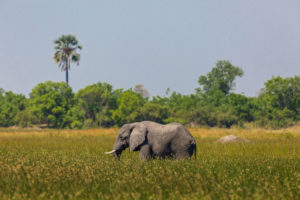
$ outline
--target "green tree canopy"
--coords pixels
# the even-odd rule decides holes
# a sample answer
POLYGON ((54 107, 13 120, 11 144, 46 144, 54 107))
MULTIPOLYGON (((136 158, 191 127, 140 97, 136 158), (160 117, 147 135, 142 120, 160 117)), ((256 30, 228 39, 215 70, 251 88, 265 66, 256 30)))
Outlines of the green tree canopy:
POLYGON ((68 72, 72 63, 72 62, 76 62, 78 66, 80 59, 80 54, 76 52, 79 48, 80 51, 83 47, 79 45, 77 40, 75 36, 71 35, 63 35, 54 41, 55 46, 54 61, 56 63, 58 63, 58 67, 62 69, 61 70, 66 72, 66 82, 68 85, 69 79, 68 72))
POLYGON ((161 105, 160 104, 151 102, 147 102, 140 108, 138 116, 138 120, 141 121, 146 121, 148 120, 163 124, 166 119, 168 118, 169 114, 169 110, 167 106, 161 105))
POLYGON ((236 77, 241 77, 243 74, 243 70, 240 68, 233 65, 228 61, 221 60, 217 62, 215 67, 205 76, 204 75, 200 76, 198 81, 199 83, 202 87, 201 89, 198 89, 198 91, 202 91, 205 93, 210 93, 210 94, 215 92, 218 90, 225 94, 226 95, 228 95, 231 90, 234 89, 235 83, 234 81, 236 77))
POLYGON ((107 127, 112 125, 111 113, 117 108, 117 98, 119 94, 119 91, 114 91, 112 85, 105 83, 98 82, 98 83, 91 85, 88 86, 78 91, 75 97, 77 99, 81 109, 84 110, 86 118, 91 119, 95 122, 97 126, 102 126, 107 127))
POLYGON ((268 80, 265 84, 265 90, 263 94, 267 99, 267 101, 272 105, 270 106, 275 107, 281 109, 287 108, 292 111, 296 112, 300 112, 300 76, 298 76, 287 78, 283 78, 279 76, 278 76, 268 80))
POLYGON ((300 118, 300 76, 298 76, 287 78, 283 78, 279 76, 274 77, 266 82, 262 94, 256 99, 255 119, 258 124, 262 126, 269 126, 275 128, 287 126, 293 124, 293 122, 299 120, 300 118))
POLYGON ((144 105, 145 101, 141 94, 134 92, 131 90, 127 90, 121 94, 117 100, 118 108, 112 113, 112 117, 114 121, 117 125, 122 125, 122 124, 136 121, 138 118, 140 108, 144 105))
POLYGON ((74 103, 74 95, 71 88, 66 83, 62 82, 58 83, 49 81, 38 84, 32 91, 30 95, 32 111, 38 119, 41 124, 45 122, 48 126, 60 128, 67 127, 70 123, 68 115, 69 110, 70 110, 74 103))
POLYGON ((4 126, 6 127, 15 125, 15 118, 18 113, 19 112, 25 109, 26 99, 24 95, 20 94, 14 94, 13 92, 9 91, 6 92, 2 91, 5 93, 1 93, 0 96, 0 126, 4 126))

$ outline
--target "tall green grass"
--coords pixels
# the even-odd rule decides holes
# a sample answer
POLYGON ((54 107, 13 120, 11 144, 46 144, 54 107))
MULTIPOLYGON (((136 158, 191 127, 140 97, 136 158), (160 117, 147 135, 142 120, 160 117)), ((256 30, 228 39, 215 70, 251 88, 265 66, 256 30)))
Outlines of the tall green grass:
POLYGON ((203 129, 203 130, 191 130, 197 141, 197 159, 185 160, 162 160, 140 161, 137 153, 124 152, 120 161, 113 160, 111 156, 106 155, 102 152, 111 150, 118 130, 68 131, 31 131, 0 131, 0 199, 300 199, 300 139, 296 131, 292 132, 285 130, 281 132, 273 132, 261 130, 252 131, 203 129), (215 140, 229 132, 237 133, 250 139, 251 143, 243 144, 216 144, 215 140))

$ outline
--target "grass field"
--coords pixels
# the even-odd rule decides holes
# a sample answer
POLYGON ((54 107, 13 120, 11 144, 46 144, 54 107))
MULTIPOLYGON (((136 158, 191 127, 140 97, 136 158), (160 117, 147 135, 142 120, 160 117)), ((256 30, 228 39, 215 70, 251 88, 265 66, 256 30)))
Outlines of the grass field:
POLYGON ((162 160, 140 161, 137 153, 123 152, 120 162, 114 161, 110 155, 106 155, 102 152, 111 150, 118 131, 117 129, 103 129, 70 131, 22 129, 0 129, 0 199, 203 199, 300 199, 300 127, 274 131, 259 129, 190 129, 197 142, 197 159, 185 160, 162 160), (232 134, 247 138, 252 142, 243 144, 216 144, 215 141, 222 136, 232 134))

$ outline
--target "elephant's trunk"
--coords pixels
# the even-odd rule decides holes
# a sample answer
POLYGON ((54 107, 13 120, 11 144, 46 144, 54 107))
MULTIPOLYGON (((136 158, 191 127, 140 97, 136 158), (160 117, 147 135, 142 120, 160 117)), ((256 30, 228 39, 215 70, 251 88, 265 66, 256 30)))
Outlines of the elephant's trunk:
POLYGON ((118 160, 120 160, 121 151, 119 154, 117 151, 113 153, 114 158, 118 160))
POLYGON ((125 147, 126 145, 125 144, 118 141, 115 142, 117 143, 115 143, 113 148, 114 150, 114 152, 112 153, 114 157, 118 160, 119 160, 122 152, 126 147, 125 147))

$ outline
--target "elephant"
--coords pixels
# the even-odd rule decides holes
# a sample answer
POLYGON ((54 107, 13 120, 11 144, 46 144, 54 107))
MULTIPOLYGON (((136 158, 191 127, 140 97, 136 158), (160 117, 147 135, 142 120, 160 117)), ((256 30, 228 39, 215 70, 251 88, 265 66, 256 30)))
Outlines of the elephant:
POLYGON ((130 152, 135 151, 139 151, 139 155, 140 159, 144 160, 148 160, 151 158, 157 158, 164 159, 165 157, 169 157, 177 159, 186 158, 190 158, 194 154, 196 159, 196 142, 191 134, 182 124, 178 123, 172 123, 164 125, 159 124, 151 121, 143 121, 141 122, 129 123, 124 125, 121 127, 117 137, 112 151, 105 153, 108 154, 113 154, 116 159, 119 160, 121 155, 122 151, 129 147, 130 152))

